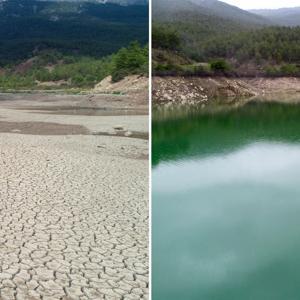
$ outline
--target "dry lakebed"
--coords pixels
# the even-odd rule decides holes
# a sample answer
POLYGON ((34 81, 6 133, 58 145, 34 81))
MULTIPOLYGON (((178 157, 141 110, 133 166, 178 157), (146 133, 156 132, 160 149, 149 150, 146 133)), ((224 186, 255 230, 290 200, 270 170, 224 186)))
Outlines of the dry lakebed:
POLYGON ((131 103, 129 98, 121 95, 76 95, 37 93, 0 94, 0 299, 148 299, 148 112, 147 105, 142 103, 131 103))

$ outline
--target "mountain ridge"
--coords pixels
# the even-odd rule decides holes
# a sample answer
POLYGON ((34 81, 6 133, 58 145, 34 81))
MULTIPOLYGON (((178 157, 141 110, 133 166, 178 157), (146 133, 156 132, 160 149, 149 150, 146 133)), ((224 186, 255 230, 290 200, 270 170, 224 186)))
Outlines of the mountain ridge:
POLYGON ((167 19, 170 19, 172 14, 174 14, 174 19, 178 17, 178 13, 186 12, 191 12, 201 14, 199 15, 213 16, 232 21, 241 22, 254 25, 271 25, 272 23, 270 20, 258 15, 218 0, 153 0, 153 13, 154 19, 161 19, 166 16, 167 19))
POLYGON ((248 10, 251 12, 269 19, 270 20, 272 20, 279 25, 286 26, 292 26, 292 27, 296 26, 300 26, 300 6, 298 7, 285 7, 277 9, 260 9, 248 10))
POLYGON ((269 22, 268 20, 258 15, 246 10, 244 10, 236 6, 217 0, 189 0, 191 1, 205 9, 205 8, 211 10, 211 13, 225 19, 229 19, 238 21, 251 22, 252 22, 264 25, 268 24, 269 22))

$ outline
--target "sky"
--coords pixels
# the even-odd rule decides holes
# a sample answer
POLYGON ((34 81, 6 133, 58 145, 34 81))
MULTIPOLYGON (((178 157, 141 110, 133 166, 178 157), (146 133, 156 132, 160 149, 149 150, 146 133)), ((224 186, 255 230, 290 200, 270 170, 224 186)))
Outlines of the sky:
POLYGON ((233 5, 237 6, 243 9, 260 9, 262 8, 273 9, 285 7, 295 7, 300 6, 300 0, 220 0, 227 3, 233 5))

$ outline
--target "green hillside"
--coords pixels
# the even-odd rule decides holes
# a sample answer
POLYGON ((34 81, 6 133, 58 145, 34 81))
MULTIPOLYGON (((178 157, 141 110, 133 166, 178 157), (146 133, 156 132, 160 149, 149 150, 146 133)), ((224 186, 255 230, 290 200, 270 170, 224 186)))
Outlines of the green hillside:
POLYGON ((25 0, 14 0, 1 3, 0 16, 0 66, 27 59, 35 55, 35 52, 47 49, 54 49, 66 55, 82 55, 95 57, 99 58, 113 53, 122 47, 127 45, 132 41, 136 40, 143 44, 148 42, 148 5, 137 5, 123 6, 112 4, 101 4, 85 2, 60 2, 25 0))
POLYGON ((241 32, 238 34, 232 34, 222 37, 224 38, 217 37, 210 40, 207 44, 203 45, 203 50, 202 54, 204 59, 210 59, 219 57, 223 57, 229 59, 235 59, 241 62, 250 60, 263 61, 263 60, 278 63, 284 62, 289 63, 300 63, 300 27, 291 28, 289 27, 269 27, 264 29, 241 32))
POLYGON ((164 26, 174 30, 178 33, 182 42, 182 49, 185 54, 192 58, 199 60, 203 59, 202 54, 203 45, 207 43, 210 39, 218 37, 222 38, 225 35, 235 33, 261 28, 272 23, 262 17, 252 14, 219 1, 197 1, 193 2, 186 0, 153 0, 153 17, 155 25, 164 26))
POLYGON ((91 88, 97 83, 109 75, 112 75, 113 81, 118 81, 131 74, 139 74, 148 75, 148 46, 142 47, 136 42, 132 42, 127 48, 122 48, 115 54, 102 58, 96 58, 85 56, 80 57, 66 56, 58 52, 49 50, 42 52, 28 60, 16 65, 0 69, 0 90, 6 90, 29 89, 50 89, 91 88))
POLYGON ((14 0, 10 1, 0 2, 0 90, 12 89, 45 88, 90 88, 107 76, 112 74, 113 80, 119 80, 130 74, 148 74, 148 5, 127 5, 107 4, 85 1, 48 1, 26 0, 14 0))
POLYGON ((271 76, 289 75, 298 76, 300 72, 300 27, 292 27, 274 26, 276 20, 265 18, 236 8, 219 1, 197 0, 189 1, 175 1, 176 5, 171 10, 167 10, 171 0, 154 0, 158 5, 154 14, 153 41, 154 49, 153 53, 154 69, 159 74, 173 74, 180 74, 211 75, 217 73, 221 73, 233 76, 241 75, 246 76, 266 75, 271 76), (174 35, 178 39, 177 44, 173 45, 168 40, 174 41, 174 35), (177 59, 180 55, 184 60, 177 59))

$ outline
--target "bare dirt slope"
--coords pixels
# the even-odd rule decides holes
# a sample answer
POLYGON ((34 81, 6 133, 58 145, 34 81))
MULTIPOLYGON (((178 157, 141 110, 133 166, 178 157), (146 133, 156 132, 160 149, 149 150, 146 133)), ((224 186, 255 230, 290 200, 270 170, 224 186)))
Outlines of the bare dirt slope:
POLYGON ((94 93, 114 93, 126 95, 132 98, 133 101, 140 103, 148 103, 148 96, 149 78, 144 76, 136 75, 131 75, 126 77, 122 80, 118 82, 112 82, 111 76, 109 76, 104 79, 99 83, 98 83, 92 91, 94 93))

